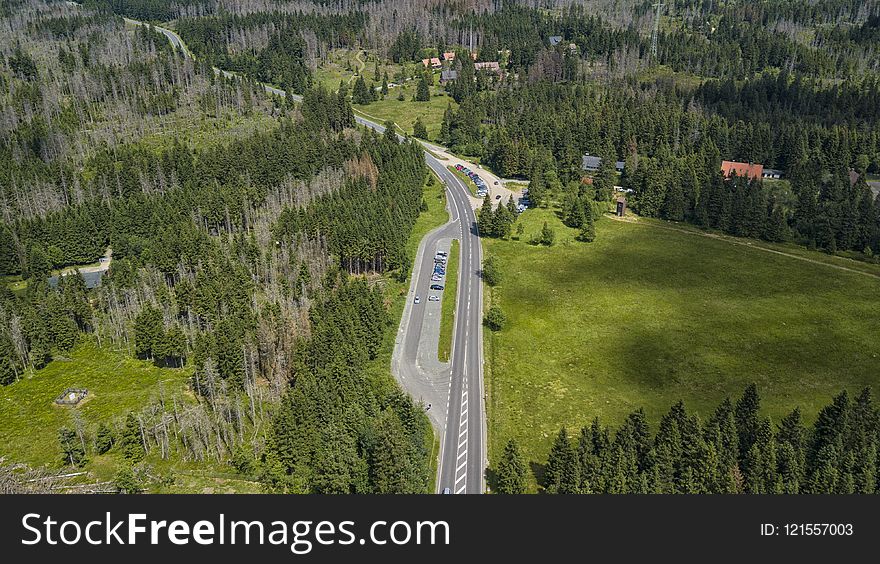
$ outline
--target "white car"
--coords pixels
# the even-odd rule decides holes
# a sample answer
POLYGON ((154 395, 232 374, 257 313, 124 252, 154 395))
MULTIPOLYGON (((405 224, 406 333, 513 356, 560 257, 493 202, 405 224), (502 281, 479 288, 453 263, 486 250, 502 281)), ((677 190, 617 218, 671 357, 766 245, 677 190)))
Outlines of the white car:
POLYGON ((414 304, 419 304, 420 302, 420 296, 418 295, 416 295, 414 299, 414 304))
POLYGON ((435 295, 431 295, 428 299, 432 302, 436 302, 440 301, 440 300, 439 296, 435 295))

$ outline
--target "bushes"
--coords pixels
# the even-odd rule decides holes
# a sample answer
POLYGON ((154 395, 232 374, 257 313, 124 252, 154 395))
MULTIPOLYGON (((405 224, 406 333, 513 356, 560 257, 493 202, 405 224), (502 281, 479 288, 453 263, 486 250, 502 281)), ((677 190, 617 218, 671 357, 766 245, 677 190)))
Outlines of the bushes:
POLYGON ((485 317, 484 322, 487 327, 493 331, 500 331, 506 325, 507 321, 506 317, 501 308, 497 305, 493 305, 489 309, 485 317))

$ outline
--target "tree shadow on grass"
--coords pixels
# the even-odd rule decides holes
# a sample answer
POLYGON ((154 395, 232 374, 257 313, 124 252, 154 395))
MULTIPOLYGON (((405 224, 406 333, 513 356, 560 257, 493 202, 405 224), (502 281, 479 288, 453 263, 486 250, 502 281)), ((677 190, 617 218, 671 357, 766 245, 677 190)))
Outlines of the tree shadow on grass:
POLYGON ((542 486, 544 482, 544 476, 546 468, 546 464, 531 461, 529 464, 531 471, 537 482, 539 486, 539 491, 542 491, 542 486))
POLYGON ((496 490, 497 486, 497 473, 492 467, 487 467, 485 471, 485 475, 486 483, 490 491, 496 490))

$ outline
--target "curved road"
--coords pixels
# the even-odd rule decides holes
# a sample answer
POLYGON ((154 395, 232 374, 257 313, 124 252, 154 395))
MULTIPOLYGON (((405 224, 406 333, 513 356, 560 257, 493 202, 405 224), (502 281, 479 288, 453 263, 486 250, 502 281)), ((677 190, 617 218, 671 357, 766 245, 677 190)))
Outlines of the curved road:
MULTIPOLYGON (((441 436, 441 445, 437 484, 437 492, 478 494, 485 491, 486 445, 485 405, 483 392, 481 250, 475 214, 467 187, 439 160, 425 150, 426 163, 446 185, 451 222, 428 234, 421 243, 412 275, 409 297, 401 322, 400 331, 392 362, 392 370, 400 384, 416 399, 427 400, 436 407, 428 415, 441 436), (460 263, 457 301, 450 363, 424 367, 419 353, 427 345, 422 337, 427 299, 420 305, 412 304, 415 294, 427 294, 433 267, 434 253, 440 243, 453 238, 460 240, 460 263)), ((181 38, 172 30, 158 26, 153 26, 189 59, 196 59, 181 38)), ((385 132, 382 125, 356 115, 356 122, 379 132, 385 132)), ((284 97, 285 91, 267 84, 261 84, 268 93, 284 97)), ((214 72, 229 78, 236 74, 214 67, 214 72)), ((140 21, 124 18, 126 22, 135 25, 147 25, 140 21)), ((291 95, 294 100, 302 101, 301 95, 291 95)), ((436 352, 436 344, 427 350, 436 352)))

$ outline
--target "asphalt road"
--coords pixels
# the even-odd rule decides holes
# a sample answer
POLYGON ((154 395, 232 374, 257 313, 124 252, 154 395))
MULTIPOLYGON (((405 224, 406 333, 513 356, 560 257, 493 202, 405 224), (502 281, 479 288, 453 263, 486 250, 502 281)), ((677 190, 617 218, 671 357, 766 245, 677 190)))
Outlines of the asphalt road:
MULTIPOLYGON (((421 243, 411 279, 409 302, 405 309, 392 364, 395 377, 414 398, 433 405, 428 415, 442 437, 437 485, 437 492, 480 494, 485 491, 485 469, 487 465, 485 408, 482 365, 482 293, 480 272, 482 252, 477 229, 476 217, 467 188, 442 162, 426 151, 426 163, 446 185, 451 221, 428 235, 421 243), (439 314, 433 319, 426 319, 427 303, 435 250, 453 238, 460 240, 460 261, 458 291, 451 357, 448 366, 436 361, 436 341, 427 346, 424 335, 435 339, 436 331, 424 331, 426 325, 436 323, 439 328, 439 314), (413 296, 418 293, 423 298, 420 305, 413 304, 413 296)), ((195 58, 180 37, 174 31, 158 26, 153 26, 188 58, 195 58)), ((356 115, 357 123, 383 133, 384 126, 356 115)), ((275 95, 286 96, 283 90, 264 84, 265 91, 275 95)), ((235 74, 215 67, 214 72, 230 78, 235 74)), ((130 24, 143 25, 140 21, 124 18, 130 24)), ((293 100, 302 101, 302 96, 292 95, 293 100)))
POLYGON ((451 357, 451 377, 445 428, 442 434, 438 488, 442 492, 448 487, 451 493, 481 493, 485 490, 484 471, 486 466, 485 411, 482 365, 482 294, 480 273, 482 252, 477 229, 476 216, 470 202, 466 186, 437 159, 426 152, 427 165, 439 176, 446 186, 452 217, 457 218, 458 236, 460 243, 460 261, 458 291, 451 357))

